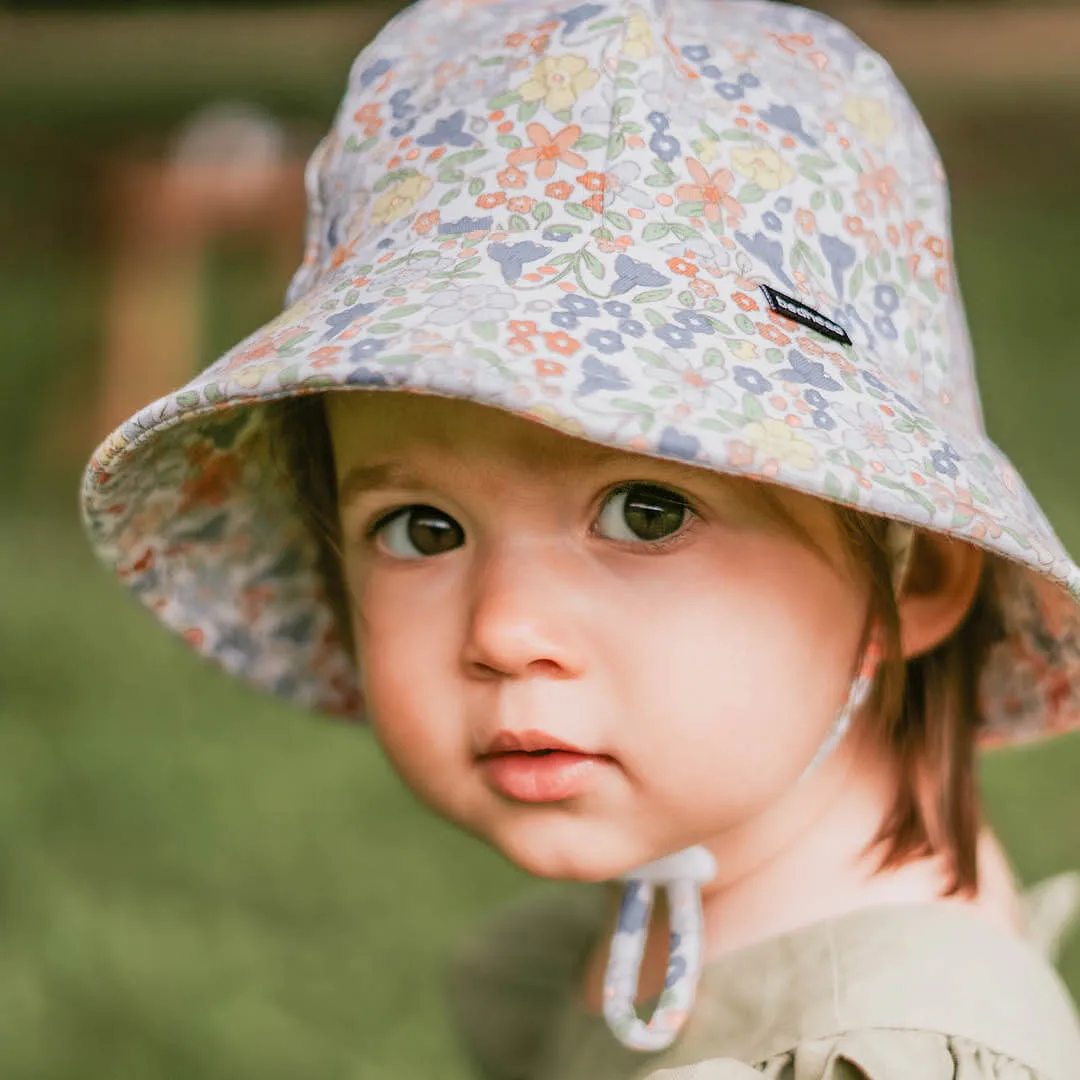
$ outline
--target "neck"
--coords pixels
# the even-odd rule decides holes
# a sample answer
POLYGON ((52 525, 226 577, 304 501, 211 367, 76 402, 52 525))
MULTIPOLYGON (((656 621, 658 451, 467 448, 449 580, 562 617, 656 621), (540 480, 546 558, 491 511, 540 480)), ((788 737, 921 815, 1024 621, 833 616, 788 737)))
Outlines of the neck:
MULTIPOLYGON (((705 842, 718 864, 717 877, 702 889, 706 944, 705 961, 747 945, 862 908, 889 903, 960 903, 1014 932, 1021 931, 1015 887, 1003 855, 990 833, 985 833, 978 852, 983 886, 975 897, 943 897, 948 877, 940 858, 917 858, 896 869, 879 871, 880 850, 870 846, 893 800, 898 780, 896 767, 889 756, 849 737, 813 772, 762 815, 705 842)), ((639 1001, 655 997, 663 986, 668 956, 668 914, 660 901, 653 914, 641 971, 639 1001)), ((589 965, 584 989, 587 1006, 598 1011, 608 944, 605 937, 589 965)), ((613 889, 613 918, 619 892, 613 889)))

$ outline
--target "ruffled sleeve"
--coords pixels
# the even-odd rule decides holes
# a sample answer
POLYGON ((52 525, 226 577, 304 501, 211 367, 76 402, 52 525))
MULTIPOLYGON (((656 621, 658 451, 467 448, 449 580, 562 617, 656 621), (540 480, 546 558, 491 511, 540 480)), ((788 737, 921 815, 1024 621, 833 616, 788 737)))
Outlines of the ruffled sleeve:
POLYGON ((750 1066, 728 1059, 713 1059, 693 1065, 651 1072, 645 1080, 1056 1080, 968 1040, 921 1031, 871 1030, 811 1041, 756 1066, 750 1066))

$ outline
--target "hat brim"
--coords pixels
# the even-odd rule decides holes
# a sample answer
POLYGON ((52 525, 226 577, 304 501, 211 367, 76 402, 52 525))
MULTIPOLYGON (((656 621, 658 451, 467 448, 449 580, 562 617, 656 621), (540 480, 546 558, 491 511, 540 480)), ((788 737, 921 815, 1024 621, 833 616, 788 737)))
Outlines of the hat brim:
POLYGON ((1018 741, 1080 724, 1080 574, 1006 456, 980 431, 947 426, 947 412, 921 399, 919 385, 898 386, 888 373, 912 366, 896 355, 906 344, 854 325, 854 345, 842 345, 770 311, 756 282, 785 287, 764 264, 726 268, 719 242, 707 267, 693 253, 635 246, 633 258, 617 243, 548 232, 420 237, 404 252, 373 251, 346 260, 282 313, 181 389, 145 408, 103 443, 87 468, 83 509, 97 552, 157 616, 201 652, 255 685, 315 710, 355 716, 361 709, 353 660, 346 652, 318 568, 317 546, 268 459, 258 405, 299 394, 357 389, 405 391, 465 399, 513 413, 600 444, 774 483, 965 540, 1003 558, 997 592, 1008 636, 991 653, 984 676, 988 743, 1018 741))

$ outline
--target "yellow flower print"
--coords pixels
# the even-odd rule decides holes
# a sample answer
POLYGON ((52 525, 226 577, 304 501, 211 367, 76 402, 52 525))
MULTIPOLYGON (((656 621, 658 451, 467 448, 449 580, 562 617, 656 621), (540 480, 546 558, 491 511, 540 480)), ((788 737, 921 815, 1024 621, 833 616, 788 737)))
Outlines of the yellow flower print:
POLYGON ((732 164, 735 170, 765 190, 774 191, 791 182, 795 176, 795 168, 769 146, 746 146, 733 149, 731 156, 732 164))
POLYGON ((742 431, 744 439, 768 458, 772 458, 782 464, 787 464, 796 469, 806 471, 812 469, 815 463, 815 450, 811 444, 797 435, 792 427, 782 421, 770 418, 765 418, 748 424, 742 431))
POLYGON ((627 27, 622 50, 625 55, 637 58, 643 58, 653 55, 656 50, 649 23, 640 11, 635 10, 627 21, 627 27))
POLYGON ((409 213, 415 205, 431 188, 433 182, 427 177, 420 174, 412 174, 390 185, 375 201, 370 222, 375 225, 385 225, 409 213))
POLYGON ((542 57, 535 65, 529 79, 518 88, 521 99, 527 103, 543 99, 546 108, 553 113, 570 108, 581 93, 590 88, 598 81, 599 74, 591 68, 585 57, 574 55, 566 55, 555 58, 542 57))
POLYGON ((843 109, 845 118, 856 127, 863 136, 876 146, 884 146, 894 129, 894 120, 885 103, 877 99, 856 97, 850 97, 845 100, 843 109))
POLYGON ((526 410, 526 414, 547 425, 574 436, 581 436, 585 434, 585 430, 582 424, 575 419, 565 417, 552 406, 546 403, 542 403, 533 406, 526 410))

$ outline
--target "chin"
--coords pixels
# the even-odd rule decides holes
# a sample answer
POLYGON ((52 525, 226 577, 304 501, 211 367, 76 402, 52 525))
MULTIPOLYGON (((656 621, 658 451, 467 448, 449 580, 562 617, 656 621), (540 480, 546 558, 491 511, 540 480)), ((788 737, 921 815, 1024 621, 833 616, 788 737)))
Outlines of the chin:
POLYGON ((648 861, 648 856, 643 853, 628 852, 626 844, 604 843, 601 838, 589 837, 585 829, 558 830, 558 835, 553 835, 547 830, 530 830, 519 827, 486 835, 485 839, 515 865, 535 877, 557 881, 592 883, 608 881, 648 861), (576 837, 567 834, 576 831, 576 837))

